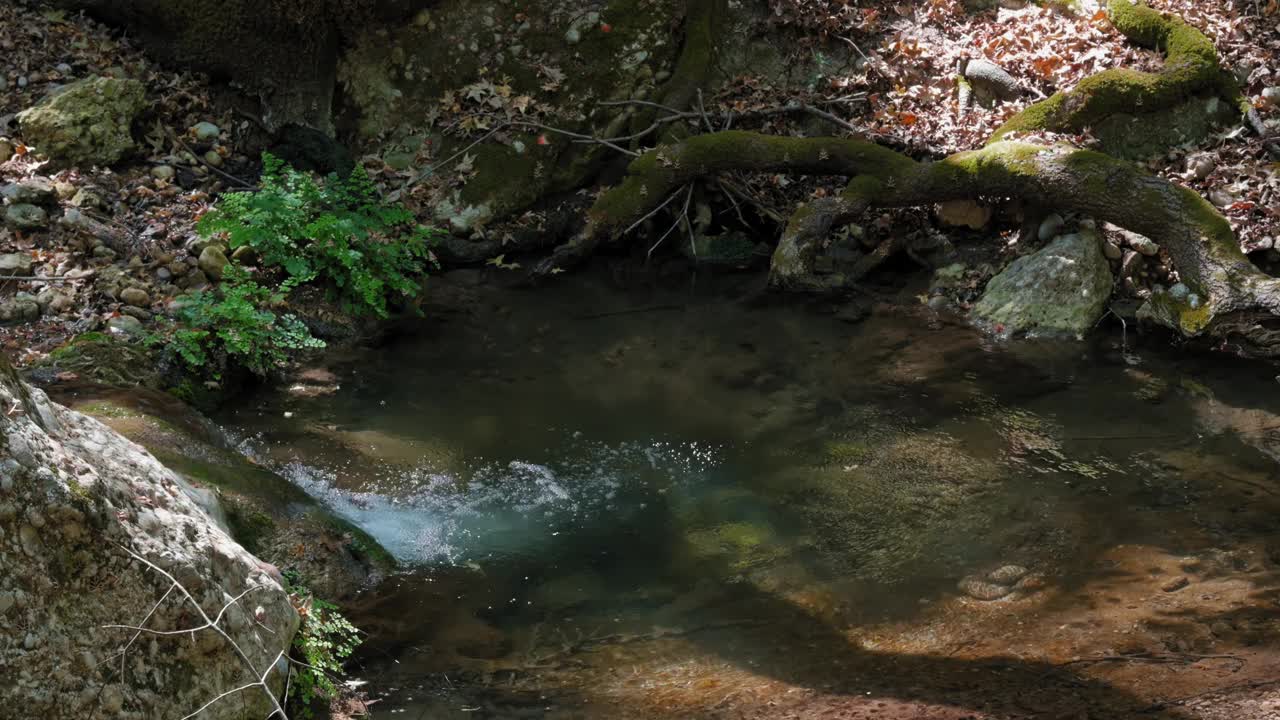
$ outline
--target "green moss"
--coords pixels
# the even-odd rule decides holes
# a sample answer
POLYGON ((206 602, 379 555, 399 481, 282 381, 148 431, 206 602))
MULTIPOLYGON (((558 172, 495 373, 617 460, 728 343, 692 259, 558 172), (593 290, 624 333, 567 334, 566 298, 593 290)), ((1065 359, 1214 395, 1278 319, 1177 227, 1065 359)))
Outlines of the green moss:
POLYGON ((257 555, 264 551, 266 544, 277 531, 277 526, 273 519, 262 511, 253 509, 249 504, 235 500, 224 502, 229 528, 233 538, 251 553, 257 555))
POLYGON ((482 144, 473 150, 475 174, 462 188, 460 195, 465 202, 472 205, 488 205, 499 215, 530 204, 537 199, 546 183, 547 169, 539 170, 539 159, 532 150, 536 147, 535 136, 527 135, 519 138, 528 148, 522 155, 510 146, 499 143, 482 144))
POLYGON ((370 535, 350 522, 321 508, 315 508, 308 514, 312 521, 337 533, 349 537, 348 546, 357 557, 366 560, 379 569, 386 570, 394 569, 396 565, 395 558, 370 535))
POLYGON ((995 132, 989 142, 995 142, 1012 132, 1042 130, 1058 132, 1078 132, 1095 125, 1114 114, 1162 111, 1192 95, 1207 90, 1226 92, 1231 81, 1224 79, 1212 41, 1197 29, 1173 16, 1165 16, 1153 9, 1124 0, 1111 0, 1110 10, 1113 23, 1117 29, 1138 44, 1166 51, 1165 67, 1158 73, 1147 73, 1123 68, 1107 70, 1084 79, 1073 88, 1030 106, 1010 119, 995 132))

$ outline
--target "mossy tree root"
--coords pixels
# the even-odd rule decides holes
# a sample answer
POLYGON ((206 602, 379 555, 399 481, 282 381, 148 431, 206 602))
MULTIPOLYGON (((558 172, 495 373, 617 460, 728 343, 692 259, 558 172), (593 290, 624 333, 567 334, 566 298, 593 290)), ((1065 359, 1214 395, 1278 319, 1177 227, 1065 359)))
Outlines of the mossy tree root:
POLYGON ((1164 67, 1158 74, 1125 69, 1110 69, 1086 78, 1074 87, 1031 105, 1005 122, 993 135, 989 142, 996 142, 1015 132, 1043 131, 1060 132, 1080 132, 1114 114, 1122 112, 1155 112, 1167 109, 1195 95, 1210 93, 1226 98, 1248 120, 1252 109, 1233 76, 1221 68, 1216 50, 1211 40, 1198 30, 1181 19, 1126 0, 1110 0, 1109 11, 1112 23, 1122 34, 1139 45, 1163 50, 1166 55, 1164 67))
POLYGON ((851 139, 773 137, 743 130, 701 135, 651 151, 631 163, 626 179, 600 196, 589 211, 586 229, 534 269, 536 275, 547 275, 588 257, 602 242, 615 239, 686 183, 722 172, 747 171, 843 176, 853 178, 840 196, 813 201, 795 211, 775 253, 770 277, 776 287, 823 291, 806 278, 805 265, 833 226, 847 222, 868 208, 914 206, 981 197, 1007 197, 1084 214, 1157 239, 1168 252, 1182 279, 1203 302, 1196 305, 1164 295, 1148 303, 1149 317, 1187 337, 1214 337, 1244 354, 1280 357, 1280 281, 1267 276, 1247 261, 1226 219, 1198 194, 1102 153, 1065 147, 1003 141, 934 162, 919 162, 873 143, 851 139))

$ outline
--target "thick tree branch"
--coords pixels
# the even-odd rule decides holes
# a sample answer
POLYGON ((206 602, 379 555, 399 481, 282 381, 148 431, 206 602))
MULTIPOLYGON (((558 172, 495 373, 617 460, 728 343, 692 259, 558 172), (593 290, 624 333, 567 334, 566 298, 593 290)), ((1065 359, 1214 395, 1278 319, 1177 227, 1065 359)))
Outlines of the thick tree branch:
POLYGON ((870 207, 912 206, 977 197, 1015 197, 1048 207, 1083 213, 1157 239, 1169 254, 1182 279, 1197 296, 1193 303, 1162 295, 1149 304, 1154 319, 1188 337, 1213 335, 1251 354, 1280 355, 1280 305, 1280 283, 1254 267, 1241 252, 1228 222, 1207 201, 1188 189, 1149 174, 1138 167, 1100 153, 1068 147, 1002 142, 925 164, 869 142, 836 138, 784 138, 739 131, 701 135, 649 152, 632 162, 625 180, 599 197, 590 211, 586 230, 534 270, 542 275, 585 258, 601 243, 619 237, 639 219, 662 204, 676 189, 696 179, 729 171, 760 171, 853 177, 841 196, 811 202, 795 212, 775 253, 772 280, 776 286, 821 291, 805 278, 804 265, 830 230, 870 207))
POLYGON ((1154 112, 1167 109, 1198 94, 1211 92, 1228 100, 1250 122, 1252 108, 1242 94, 1234 77, 1220 67, 1217 51, 1208 37, 1176 16, 1166 16, 1153 9, 1125 0, 1110 0, 1109 11, 1113 25, 1130 40, 1140 45, 1163 50, 1166 54, 1164 68, 1156 74, 1126 69, 1110 69, 1088 77, 1074 87, 1031 105, 1008 120, 993 135, 989 142, 999 141, 1011 133, 1041 130, 1056 132, 1079 132, 1117 113, 1154 112))

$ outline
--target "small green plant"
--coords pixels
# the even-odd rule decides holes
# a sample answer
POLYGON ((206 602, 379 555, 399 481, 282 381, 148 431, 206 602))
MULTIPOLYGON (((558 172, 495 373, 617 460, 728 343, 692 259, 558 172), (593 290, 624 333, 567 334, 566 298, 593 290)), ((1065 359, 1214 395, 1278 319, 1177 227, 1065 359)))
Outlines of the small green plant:
POLYGON ((287 570, 285 574, 287 588, 302 619, 300 628, 294 639, 293 646, 300 656, 294 664, 297 669, 294 681, 290 686, 290 699, 300 705, 302 716, 311 717, 310 705, 316 699, 335 699, 338 695, 338 684, 345 675, 344 662, 361 643, 360 631, 339 613, 335 605, 315 597, 300 581, 296 573, 287 570))
POLYGON ((178 315, 178 325, 166 336, 151 336, 152 344, 163 343, 192 370, 208 370, 214 358, 224 356, 235 360, 257 375, 265 376, 286 363, 300 350, 324 347, 323 341, 313 337, 304 324, 294 315, 278 315, 270 308, 280 302, 298 280, 291 279, 275 290, 261 286, 242 268, 228 264, 223 281, 217 289, 198 292, 187 297, 178 315))
POLYGON ((416 224, 413 214, 404 207, 384 202, 363 168, 357 167, 347 179, 332 175, 322 182, 308 173, 289 168, 280 159, 264 153, 261 186, 258 191, 225 194, 218 206, 200 218, 196 230, 205 239, 224 235, 231 248, 252 247, 265 265, 281 267, 290 277, 306 282, 316 277, 331 283, 338 301, 349 311, 387 317, 389 297, 414 295, 427 265, 437 263, 430 247, 437 231, 416 224))

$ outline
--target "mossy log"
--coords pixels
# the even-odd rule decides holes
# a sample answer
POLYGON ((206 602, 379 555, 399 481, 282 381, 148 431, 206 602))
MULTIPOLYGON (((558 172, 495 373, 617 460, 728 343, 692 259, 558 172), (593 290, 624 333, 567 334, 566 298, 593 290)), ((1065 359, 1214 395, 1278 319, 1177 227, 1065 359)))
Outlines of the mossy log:
POLYGON ((1157 239, 1168 252, 1182 279, 1203 302, 1196 305, 1164 295, 1148 304, 1151 318, 1187 337, 1214 337, 1244 354, 1280 357, 1280 281, 1261 272, 1245 258, 1227 220, 1195 192, 1104 154, 1063 145, 1050 146, 1006 141, 932 162, 919 162, 873 143, 853 139, 773 137, 741 130, 701 135, 650 152, 632 162, 625 180, 599 197, 589 213, 586 229, 534 269, 542 276, 586 258, 602 242, 616 238, 690 181, 725 171, 755 171, 852 177, 840 196, 813 201, 794 213, 776 250, 770 278, 775 286, 792 289, 822 290, 805 284, 803 266, 833 226, 849 221, 867 208, 927 205, 944 201, 985 197, 1015 197, 1040 206, 1078 212, 1157 239))
POLYGON ((1109 0, 1109 15, 1115 28, 1136 44, 1165 51, 1165 64, 1159 73, 1150 73, 1121 68, 1106 70, 1086 78, 1074 87, 1031 105, 1008 120, 993 134, 989 142, 996 142, 1015 132, 1045 131, 1058 132, 1080 132, 1117 113, 1156 112, 1168 109, 1194 96, 1207 93, 1218 95, 1230 102, 1252 126, 1251 106, 1232 75, 1221 67, 1213 42, 1200 31, 1179 18, 1127 0, 1109 0))

